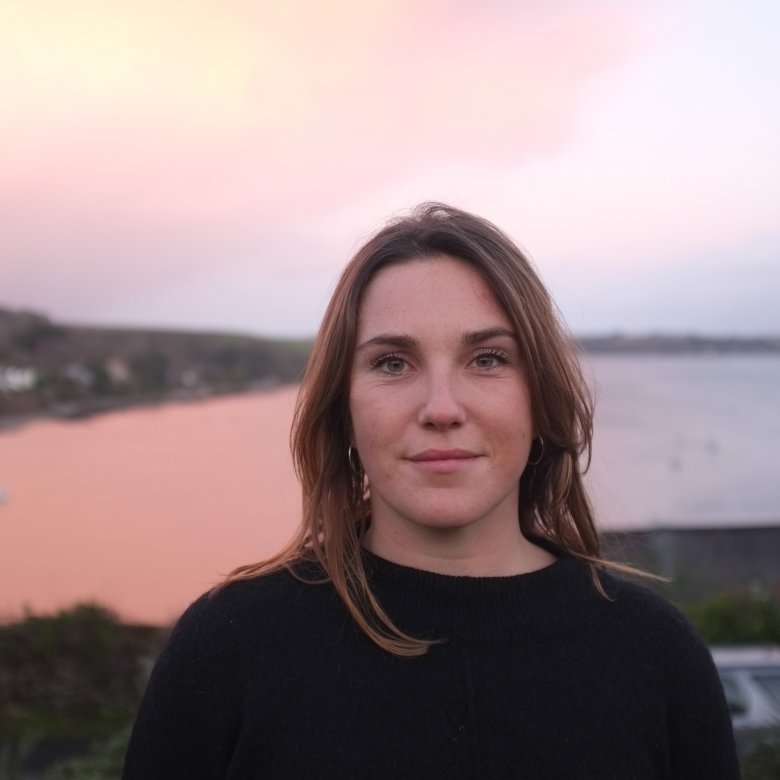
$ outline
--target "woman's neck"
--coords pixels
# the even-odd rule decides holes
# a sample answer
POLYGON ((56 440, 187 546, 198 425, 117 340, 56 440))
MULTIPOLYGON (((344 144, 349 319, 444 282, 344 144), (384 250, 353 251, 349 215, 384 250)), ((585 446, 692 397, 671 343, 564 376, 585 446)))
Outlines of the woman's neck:
POLYGON ((413 534, 395 534, 386 532, 382 524, 372 524, 365 534, 363 543, 368 550, 378 556, 394 563, 426 571, 456 576, 493 577, 510 576, 540 570, 554 563, 556 558, 553 554, 527 539, 520 530, 519 525, 510 532, 493 538, 487 538, 468 533, 468 529, 444 529, 420 528, 413 534))

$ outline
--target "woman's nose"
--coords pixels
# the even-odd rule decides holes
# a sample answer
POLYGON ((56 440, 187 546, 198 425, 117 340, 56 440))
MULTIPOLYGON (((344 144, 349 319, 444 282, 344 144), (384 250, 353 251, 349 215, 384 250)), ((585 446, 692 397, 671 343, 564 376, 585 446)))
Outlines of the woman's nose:
POLYGON ((447 374, 431 375, 425 385, 425 394, 420 407, 419 418, 420 424, 427 427, 442 429, 461 425, 464 421, 464 411, 457 385, 453 378, 447 374))

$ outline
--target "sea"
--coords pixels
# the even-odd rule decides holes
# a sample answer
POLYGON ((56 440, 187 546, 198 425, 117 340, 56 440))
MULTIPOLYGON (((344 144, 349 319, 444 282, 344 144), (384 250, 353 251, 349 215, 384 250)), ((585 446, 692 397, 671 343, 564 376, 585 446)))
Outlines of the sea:
POLYGON ((597 401, 592 465, 588 479, 602 526, 616 528, 689 527, 780 524, 780 355, 723 355, 691 354, 670 356, 600 355, 586 357, 585 366, 597 401))
MULTIPOLYGON (((76 421, 39 420, 0 433, 0 622, 16 619, 26 612, 47 613, 83 602, 100 603, 127 621, 168 625, 196 597, 236 566, 268 557, 291 537, 300 514, 299 492, 289 453, 288 437, 297 388, 288 388, 118 411, 76 421)), ((592 461, 586 477, 602 527, 606 529, 780 525, 780 357, 776 355, 589 355, 583 362, 597 401, 592 461)))

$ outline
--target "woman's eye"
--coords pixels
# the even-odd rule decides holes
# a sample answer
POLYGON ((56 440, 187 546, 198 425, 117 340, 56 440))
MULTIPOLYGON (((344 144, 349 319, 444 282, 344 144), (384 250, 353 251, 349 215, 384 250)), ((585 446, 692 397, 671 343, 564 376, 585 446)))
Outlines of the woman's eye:
POLYGON ((497 368, 508 363, 508 357, 503 353, 496 351, 490 351, 481 353, 475 358, 474 362, 477 368, 484 369, 492 369, 497 368))
POLYGON ((400 374, 406 369, 406 362, 402 357, 394 355, 384 355, 371 362, 372 367, 389 374, 400 374))

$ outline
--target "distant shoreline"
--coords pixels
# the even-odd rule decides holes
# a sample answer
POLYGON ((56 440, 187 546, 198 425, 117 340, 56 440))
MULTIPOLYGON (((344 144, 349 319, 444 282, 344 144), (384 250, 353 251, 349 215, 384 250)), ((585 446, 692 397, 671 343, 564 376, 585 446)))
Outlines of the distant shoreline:
POLYGON ((780 355, 780 336, 724 337, 693 335, 658 335, 652 334, 633 336, 615 334, 599 336, 582 336, 574 338, 575 342, 585 353, 596 353, 673 355, 704 354, 711 355, 756 354, 771 354, 780 355))

